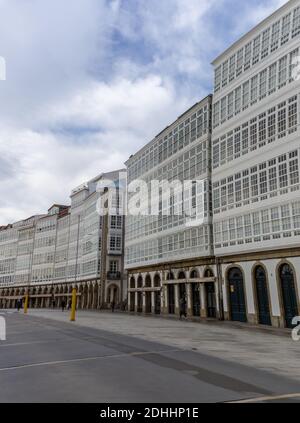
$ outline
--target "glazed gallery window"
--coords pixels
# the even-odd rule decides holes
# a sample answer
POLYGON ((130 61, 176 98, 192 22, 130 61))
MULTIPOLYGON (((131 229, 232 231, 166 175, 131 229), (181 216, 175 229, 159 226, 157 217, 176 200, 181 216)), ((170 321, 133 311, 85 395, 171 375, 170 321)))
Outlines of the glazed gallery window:
POLYGON ((298 151, 294 150, 288 154, 285 154, 278 157, 262 163, 249 169, 235 175, 221 180, 213 184, 213 201, 214 213, 220 213, 220 207, 230 207, 228 208, 238 207, 239 203, 243 201, 244 205, 249 204, 249 199, 253 201, 258 198, 262 201, 270 197, 274 197, 275 194, 278 195, 277 190, 283 190, 285 194, 288 188, 291 191, 297 189, 300 179, 299 170, 298 151))
POLYGON ((118 261, 110 261, 109 266, 110 272, 114 273, 118 272, 118 261))
POLYGON ((213 140, 213 167, 214 169, 236 158, 240 157, 241 152, 244 155, 251 151, 264 146, 268 143, 271 143, 297 131, 298 127, 298 96, 296 95, 261 114, 231 131, 219 139, 213 140))

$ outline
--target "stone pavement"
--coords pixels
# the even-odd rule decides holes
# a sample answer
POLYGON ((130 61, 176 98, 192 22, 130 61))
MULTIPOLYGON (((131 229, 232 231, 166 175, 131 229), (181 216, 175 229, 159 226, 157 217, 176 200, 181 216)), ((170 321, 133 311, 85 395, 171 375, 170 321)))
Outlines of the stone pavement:
MULTIPOLYGON (((288 331, 280 331, 276 334, 271 331, 254 329, 246 326, 236 326, 226 322, 208 322, 202 323, 147 316, 139 316, 123 313, 100 312, 94 311, 79 311, 74 325, 84 327, 95 328, 123 335, 131 336, 145 340, 159 342, 166 345, 199 352, 241 364, 251 366, 300 381, 300 342, 293 341, 288 331)), ((69 313, 56 310, 29 310, 30 315, 48 318, 60 321, 69 321, 69 313)))

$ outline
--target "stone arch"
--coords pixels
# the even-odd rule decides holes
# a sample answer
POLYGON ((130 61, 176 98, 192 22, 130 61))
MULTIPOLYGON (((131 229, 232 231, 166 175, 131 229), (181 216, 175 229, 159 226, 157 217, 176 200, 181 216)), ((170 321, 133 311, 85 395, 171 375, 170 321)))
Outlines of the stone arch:
POLYGON ((213 271, 211 267, 205 267, 204 272, 203 274, 205 278, 211 278, 215 277, 214 271, 213 271))
POLYGON ((161 287, 161 278, 159 274, 157 272, 154 276, 153 283, 154 281, 154 287, 161 287))
POLYGON ((83 308, 84 294, 84 289, 82 284, 80 283, 78 287, 78 292, 80 295, 78 296, 77 303, 77 307, 81 309, 83 308))
POLYGON ((177 277, 178 280, 182 280, 186 279, 186 275, 185 271, 182 271, 182 270, 178 272, 177 277))
MULTIPOLYGON (((161 290, 155 290, 154 295, 154 313, 157 315, 161 314, 161 290)), ((161 278, 159 274, 157 272, 154 276, 153 280, 153 284, 154 288, 161 288, 161 278)))
POLYGON ((200 278, 199 271, 196 269, 192 269, 190 273, 190 279, 198 279, 200 278))
POLYGON ((96 281, 93 285, 93 294, 92 309, 97 309, 98 302, 98 298, 99 286, 97 282, 96 281))
POLYGON ((149 274, 147 274, 145 278, 145 287, 147 288, 151 288, 152 284, 151 275, 149 274))
MULTIPOLYGON (((137 295, 137 311, 138 313, 142 313, 143 305, 143 297, 142 292, 138 292, 137 295)), ((139 275, 137 281, 137 288, 140 289, 143 287, 143 280, 142 275, 139 275)))
POLYGON ((59 292, 59 287, 57 284, 54 289, 54 306, 57 307, 59 306, 59 296, 58 298, 59 292))
POLYGON ((235 264, 230 266, 226 270, 227 297, 228 310, 231 320, 236 321, 247 322, 247 318, 248 314, 247 309, 247 300, 245 288, 245 276, 243 268, 239 265, 235 264))
POLYGON ((83 307, 81 308, 87 308, 88 306, 88 284, 86 283, 84 283, 83 288, 83 307))
POLYGON ((114 302, 115 305, 119 304, 119 286, 113 283, 114 284, 110 284, 107 289, 107 303, 109 306, 114 302))
POLYGON ((277 287, 279 296, 280 306, 282 318, 282 322, 285 327, 292 327, 291 320, 295 317, 299 315, 300 309, 300 301, 298 288, 297 281, 297 275, 296 270, 293 264, 288 260, 281 260, 278 264, 276 269, 277 287), (289 271, 289 283, 287 284, 288 279, 284 276, 284 272, 288 276, 289 271))
POLYGON ((43 297, 41 297, 43 293, 42 288, 43 287, 39 286, 38 285, 36 293, 37 297, 36 299, 35 306, 37 308, 41 308, 42 298, 43 297))
POLYGON ((167 276, 167 280, 170 281, 176 280, 175 279, 174 274, 171 270, 170 272, 168 272, 167 276))
POLYGON ((252 266, 252 286, 254 297, 254 303, 257 319, 257 324, 263 324, 272 325, 272 305, 270 293, 269 277, 267 267, 262 262, 258 261, 252 266), (258 279, 259 276, 258 273, 260 269, 264 274, 264 279, 258 279), (262 294, 265 298, 261 297, 262 294), (267 314, 264 317, 263 314, 267 314))
POLYGON ((142 275, 139 275, 137 281, 137 288, 142 288, 143 286, 143 279, 142 275))
POLYGON ((135 277, 133 276, 130 277, 130 281, 129 285, 131 289, 135 289, 136 288, 136 284, 135 277))

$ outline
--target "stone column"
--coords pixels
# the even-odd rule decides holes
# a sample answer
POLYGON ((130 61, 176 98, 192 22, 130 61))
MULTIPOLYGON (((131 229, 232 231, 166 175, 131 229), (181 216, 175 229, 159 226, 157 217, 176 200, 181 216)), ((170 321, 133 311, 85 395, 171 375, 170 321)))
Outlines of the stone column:
POLYGON ((179 284, 176 284, 174 285, 175 289, 175 314, 179 315, 180 313, 179 295, 179 284))
POLYGON ((145 313, 146 313, 146 294, 144 290, 141 295, 142 295, 142 312, 145 313))
POLYGON ((87 309, 89 309, 90 305, 90 296, 91 298, 90 293, 90 286, 88 286, 87 293, 86 308, 87 309))
POLYGON ((135 311, 137 314, 138 308, 138 292, 135 292, 135 311))
POLYGON ((219 319, 220 317, 220 311, 219 294, 219 290, 218 283, 216 282, 214 283, 215 289, 215 296, 216 312, 216 318, 219 319))
POLYGON ((161 294, 160 292, 161 298, 161 314, 168 314, 168 298, 167 285, 162 285, 161 294))
POLYGON ((151 312, 154 316, 155 312, 155 293, 153 290, 151 293, 151 312))
POLYGON ((192 295, 192 288, 191 283, 187 283, 186 285, 187 301, 187 316, 189 317, 193 317, 193 312, 192 295))
POLYGON ((201 311, 201 316, 202 318, 206 318, 207 316, 207 305, 205 289, 205 284, 201 283, 203 284, 200 284, 200 293, 201 311))
POLYGON ((128 312, 132 311, 131 310, 131 293, 132 292, 128 291, 128 304, 127 302, 128 312))

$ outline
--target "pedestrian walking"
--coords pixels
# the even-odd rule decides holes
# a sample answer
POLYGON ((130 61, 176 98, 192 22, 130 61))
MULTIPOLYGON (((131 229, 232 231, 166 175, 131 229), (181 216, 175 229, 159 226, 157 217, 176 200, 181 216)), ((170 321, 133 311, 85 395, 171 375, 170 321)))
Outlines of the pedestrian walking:
POLYGON ((22 307, 22 300, 18 299, 17 302, 17 307, 18 313, 22 307))
POLYGON ((114 312, 115 310, 115 304, 114 299, 111 303, 111 311, 114 312))
POLYGON ((183 315, 186 319, 187 318, 186 307, 186 301, 184 297, 181 297, 180 300, 180 321, 182 318, 183 315))
POLYGON ((72 306, 72 299, 70 299, 68 303, 68 310, 71 310, 72 306))
POLYGON ((63 299, 61 303, 62 312, 64 312, 66 305, 66 301, 63 299))

